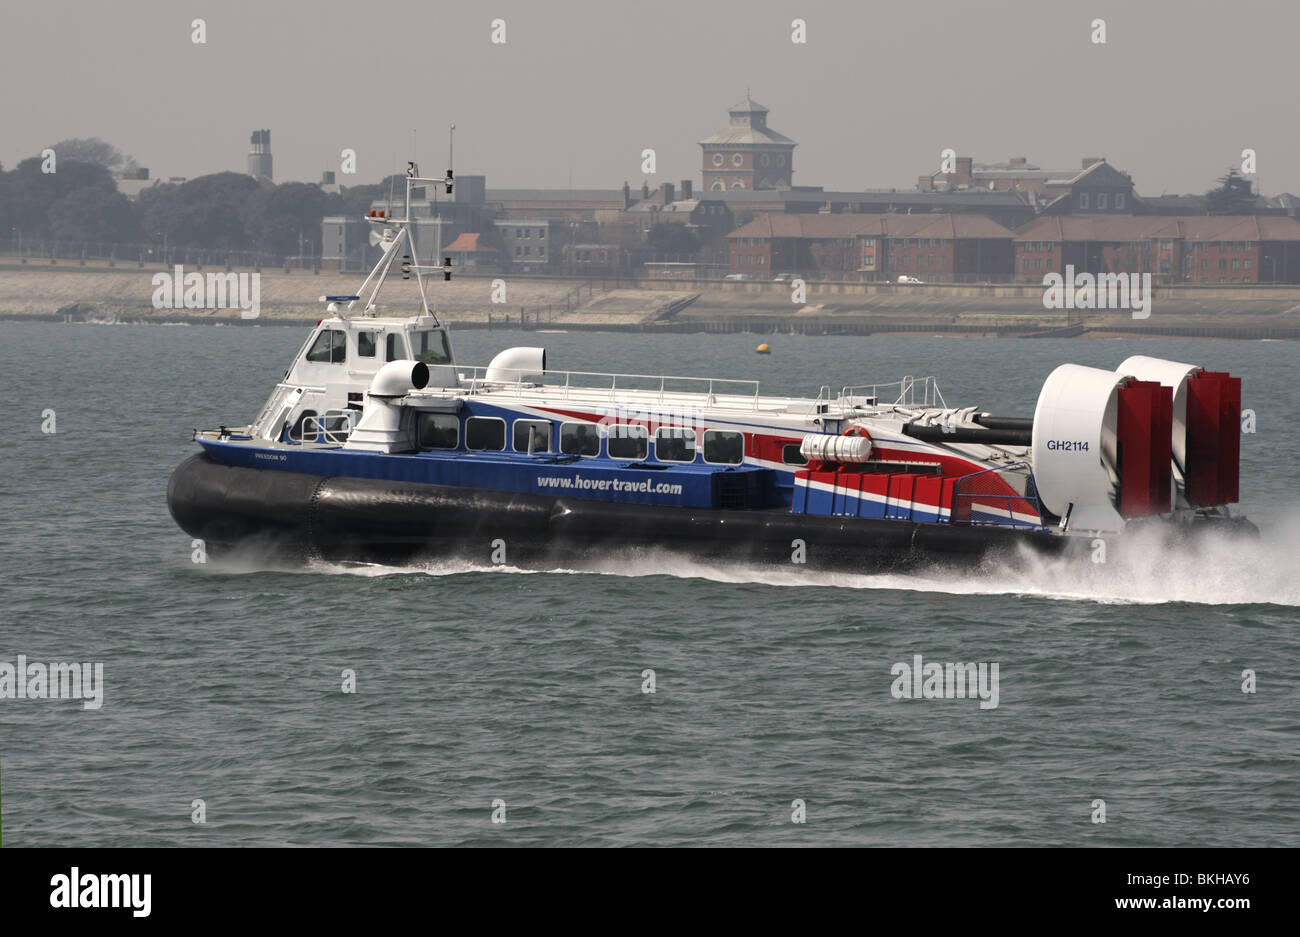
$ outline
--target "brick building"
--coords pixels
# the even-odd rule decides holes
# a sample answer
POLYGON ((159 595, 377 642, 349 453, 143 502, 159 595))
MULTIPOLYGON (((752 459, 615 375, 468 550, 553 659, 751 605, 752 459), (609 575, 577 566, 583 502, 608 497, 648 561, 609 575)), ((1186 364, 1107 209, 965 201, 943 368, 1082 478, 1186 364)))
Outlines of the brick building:
POLYGON ((918 190, 937 192, 974 189, 993 191, 1020 191, 1028 194, 1036 210, 1048 214, 1127 214, 1139 211, 1132 177, 1112 167, 1104 158, 1085 157, 1080 170, 1044 170, 1021 157, 1002 164, 974 164, 970 157, 956 157, 953 173, 937 171, 918 178, 918 190))
POLYGON ((682 180, 679 199, 677 187, 670 183, 665 183, 649 197, 630 205, 625 211, 616 213, 600 212, 596 219, 626 226, 639 240, 643 240, 654 226, 661 224, 679 224, 692 231, 699 239, 703 248, 725 250, 724 238, 733 229, 733 215, 725 202, 717 197, 694 197, 691 180, 682 180))
POLYGON ((928 282, 964 282, 1009 280, 1013 276, 1014 232, 983 216, 944 214, 764 214, 729 234, 729 272, 766 280, 782 273, 835 280, 892 280, 904 275, 928 282))
POLYGON ((1016 280, 1039 283, 1047 272, 1063 272, 1066 265, 1074 266, 1076 273, 1151 273, 1157 283, 1246 283, 1265 282, 1300 283, 1300 222, 1288 217, 1247 215, 1185 217, 1128 215, 1108 217, 1043 216, 1023 226, 1014 233, 1016 280))
POLYGON ((1034 209, 1026 193, 1017 191, 996 192, 976 189, 927 192, 891 189, 852 191, 828 191, 820 187, 795 187, 789 190, 756 191, 734 190, 707 194, 726 205, 739 223, 749 222, 762 212, 798 213, 931 214, 975 214, 987 217, 1008 228, 1014 228, 1034 217, 1034 209))
POLYGON ((730 120, 728 127, 699 142, 703 152, 703 192, 787 189, 792 186, 792 159, 796 142, 766 126, 768 109, 753 101, 747 91, 745 99, 729 109, 730 120))

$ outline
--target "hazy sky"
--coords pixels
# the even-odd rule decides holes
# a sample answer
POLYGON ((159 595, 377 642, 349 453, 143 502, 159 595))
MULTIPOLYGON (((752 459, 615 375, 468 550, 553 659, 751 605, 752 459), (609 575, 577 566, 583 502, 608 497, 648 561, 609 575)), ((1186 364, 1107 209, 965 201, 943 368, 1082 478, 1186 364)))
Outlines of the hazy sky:
POLYGON ((656 149, 659 181, 700 180, 700 140, 726 124, 726 109, 751 89, 775 129, 797 140, 795 182, 837 189, 914 186, 916 175, 933 170, 945 146, 985 163, 1023 155, 1044 168, 1075 168, 1085 156, 1102 156, 1133 175, 1139 194, 1202 192, 1248 147, 1256 149, 1262 192, 1300 191, 1300 144, 1295 101, 1300 82, 1300 3, 1290 0, 988 0, 872 0, 856 3, 795 0, 468 2, 250 0, 0 0, 0 160, 7 168, 61 138, 98 136, 116 144, 159 177, 245 169, 250 131, 271 128, 276 181, 315 180, 350 147, 358 153, 358 173, 339 182, 373 182, 409 159, 414 129, 423 170, 444 169, 447 125, 456 123, 456 170, 487 175, 489 187, 639 187, 641 150, 656 149), (191 20, 206 20, 207 44, 191 43, 191 20), (807 44, 790 42, 795 17, 807 21, 807 44), (1106 20, 1107 44, 1089 40, 1095 17, 1106 20), (506 44, 491 43, 491 21, 506 20, 506 44))

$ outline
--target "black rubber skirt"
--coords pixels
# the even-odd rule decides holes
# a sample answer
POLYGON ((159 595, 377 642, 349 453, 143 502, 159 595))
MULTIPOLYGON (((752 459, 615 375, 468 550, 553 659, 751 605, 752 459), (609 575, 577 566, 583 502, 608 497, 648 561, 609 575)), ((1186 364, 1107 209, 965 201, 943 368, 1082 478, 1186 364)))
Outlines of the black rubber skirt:
POLYGON ((860 571, 952 561, 977 562, 991 553, 1014 553, 1020 546, 1051 555, 1067 548, 1071 540, 1046 533, 998 528, 791 514, 787 509, 746 511, 663 507, 341 477, 330 477, 222 465, 203 453, 186 460, 171 474, 167 505, 183 531, 217 549, 260 543, 287 560, 393 562, 452 555, 475 561, 535 565, 606 557, 626 551, 665 550, 712 562, 806 564, 809 568, 860 571))

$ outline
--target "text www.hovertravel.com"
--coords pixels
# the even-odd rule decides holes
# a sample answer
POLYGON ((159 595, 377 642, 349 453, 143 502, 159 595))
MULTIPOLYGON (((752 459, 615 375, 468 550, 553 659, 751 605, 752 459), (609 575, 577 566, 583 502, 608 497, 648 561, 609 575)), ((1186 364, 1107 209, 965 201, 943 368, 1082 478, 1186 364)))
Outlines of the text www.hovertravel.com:
POLYGON ((634 482, 617 479, 589 479, 578 477, 558 477, 538 476, 538 485, 542 488, 558 488, 574 490, 603 491, 681 495, 683 485, 668 483, 656 483, 648 480, 634 482))
POLYGON ((1180 898, 1171 896, 1167 898, 1148 897, 1134 898, 1114 898, 1116 908, 1198 910, 1208 912, 1212 908, 1235 909, 1250 909, 1250 898, 1227 898, 1221 899, 1199 898, 1180 898))

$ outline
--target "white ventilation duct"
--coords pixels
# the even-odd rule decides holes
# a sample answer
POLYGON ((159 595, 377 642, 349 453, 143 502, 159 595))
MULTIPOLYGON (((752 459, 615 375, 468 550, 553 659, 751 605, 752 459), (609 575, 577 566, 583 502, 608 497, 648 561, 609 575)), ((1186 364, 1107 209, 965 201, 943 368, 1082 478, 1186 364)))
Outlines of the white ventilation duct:
POLYGON ((496 355, 489 364, 484 379, 489 382, 513 383, 522 381, 524 376, 540 374, 546 370, 545 349, 541 347, 518 346, 506 349, 496 355))
POLYGON ((422 362, 410 360, 400 360, 386 363, 375 375, 368 390, 369 395, 373 397, 397 397, 404 396, 412 390, 420 390, 428 385, 430 376, 428 366, 422 362))

